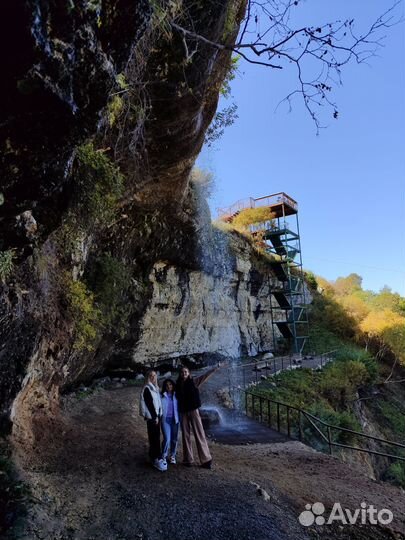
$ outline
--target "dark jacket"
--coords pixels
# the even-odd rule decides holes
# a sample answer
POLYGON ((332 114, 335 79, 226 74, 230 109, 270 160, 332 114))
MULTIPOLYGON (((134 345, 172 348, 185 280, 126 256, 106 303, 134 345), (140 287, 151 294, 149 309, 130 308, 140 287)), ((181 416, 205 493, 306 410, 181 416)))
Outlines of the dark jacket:
POLYGON ((176 388, 176 394, 178 402, 178 408, 180 413, 186 413, 197 409, 201 406, 201 402, 199 390, 192 378, 189 378, 184 381, 179 382, 176 388))
POLYGON ((202 375, 194 378, 190 377, 184 381, 178 380, 176 387, 176 395, 178 403, 178 408, 180 413, 188 413, 201 407, 201 402, 199 390, 199 386, 211 375, 218 369, 215 367, 202 375))

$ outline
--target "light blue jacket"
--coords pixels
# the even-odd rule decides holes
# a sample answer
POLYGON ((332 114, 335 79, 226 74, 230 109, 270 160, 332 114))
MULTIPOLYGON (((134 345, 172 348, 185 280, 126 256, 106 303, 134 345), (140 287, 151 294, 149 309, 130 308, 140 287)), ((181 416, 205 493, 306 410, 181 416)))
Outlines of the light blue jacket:
MULTIPOLYGON (((164 420, 166 419, 168 407, 169 399, 167 392, 165 392, 162 396, 161 401, 162 399, 162 410, 163 408, 162 419, 164 420)), ((175 394, 173 394, 173 407, 175 423, 179 423, 179 418, 178 405, 177 400, 175 394)))

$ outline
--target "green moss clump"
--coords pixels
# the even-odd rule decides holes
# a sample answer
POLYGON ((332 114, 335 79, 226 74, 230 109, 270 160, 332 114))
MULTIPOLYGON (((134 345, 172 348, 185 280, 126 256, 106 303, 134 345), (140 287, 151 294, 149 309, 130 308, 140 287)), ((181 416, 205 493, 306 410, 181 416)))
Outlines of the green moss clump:
POLYGON ((231 0, 228 5, 225 18, 224 27, 222 38, 223 41, 225 41, 235 32, 237 25, 236 19, 239 11, 239 7, 236 1, 231 0))
POLYGON ((14 261, 13 263, 14 255, 14 250, 8 250, 0 252, 0 281, 4 283, 9 276, 10 276, 14 269, 14 261))
POLYGON ((125 333, 130 312, 130 306, 126 298, 126 293, 130 285, 131 272, 127 265, 111 255, 110 253, 104 253, 93 261, 92 265, 87 277, 87 282, 89 286, 94 293, 97 304, 101 312, 103 326, 109 331, 117 332, 122 338, 125 333))
POLYGON ((87 143, 79 148, 77 152, 77 170, 76 172, 79 191, 77 198, 77 208, 79 212, 81 220, 87 225, 99 226, 108 224, 113 218, 117 209, 119 199, 123 196, 124 190, 124 178, 120 171, 102 151, 96 151, 92 143, 87 143))
POLYGON ((109 126, 112 127, 114 126, 121 115, 124 107, 124 101, 121 96, 116 94, 112 97, 107 106, 107 113, 109 126))
POLYGON ((96 306, 93 293, 89 291, 84 283, 74 279, 67 273, 64 277, 64 293, 67 304, 69 315, 75 325, 73 349, 80 351, 93 351, 96 338, 101 327, 101 312, 96 306))

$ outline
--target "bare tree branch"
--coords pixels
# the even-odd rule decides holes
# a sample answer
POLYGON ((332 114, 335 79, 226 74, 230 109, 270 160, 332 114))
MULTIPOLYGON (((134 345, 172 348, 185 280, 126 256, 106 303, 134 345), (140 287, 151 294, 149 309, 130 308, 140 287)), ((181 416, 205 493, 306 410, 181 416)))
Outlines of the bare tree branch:
POLYGON ((377 51, 383 44, 385 37, 384 30, 398 23, 396 11, 402 0, 398 0, 387 10, 364 32, 356 35, 353 19, 339 20, 318 26, 303 26, 293 29, 291 23, 291 18, 295 8, 300 4, 302 0, 248 0, 245 18, 241 26, 238 40, 233 46, 226 43, 211 41, 193 30, 188 29, 174 20, 170 21, 172 29, 181 34, 187 55, 189 50, 188 41, 202 42, 219 50, 228 50, 237 54, 249 63, 279 70, 295 66, 298 84, 280 103, 287 102, 291 110, 292 99, 300 95, 307 111, 314 122, 318 131, 322 127, 319 116, 320 107, 332 108, 334 118, 338 117, 337 105, 329 97, 334 87, 341 85, 341 68, 352 60, 362 64, 375 55, 377 51))

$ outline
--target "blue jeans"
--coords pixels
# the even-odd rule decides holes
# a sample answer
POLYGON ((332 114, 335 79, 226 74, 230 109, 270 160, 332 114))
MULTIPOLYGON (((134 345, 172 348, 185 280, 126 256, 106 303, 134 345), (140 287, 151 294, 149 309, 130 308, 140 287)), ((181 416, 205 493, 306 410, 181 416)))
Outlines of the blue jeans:
POLYGON ((170 448, 170 456, 176 456, 178 440, 179 423, 176 424, 174 418, 163 418, 161 423, 163 435, 162 452, 162 458, 166 459, 169 453, 170 448))

